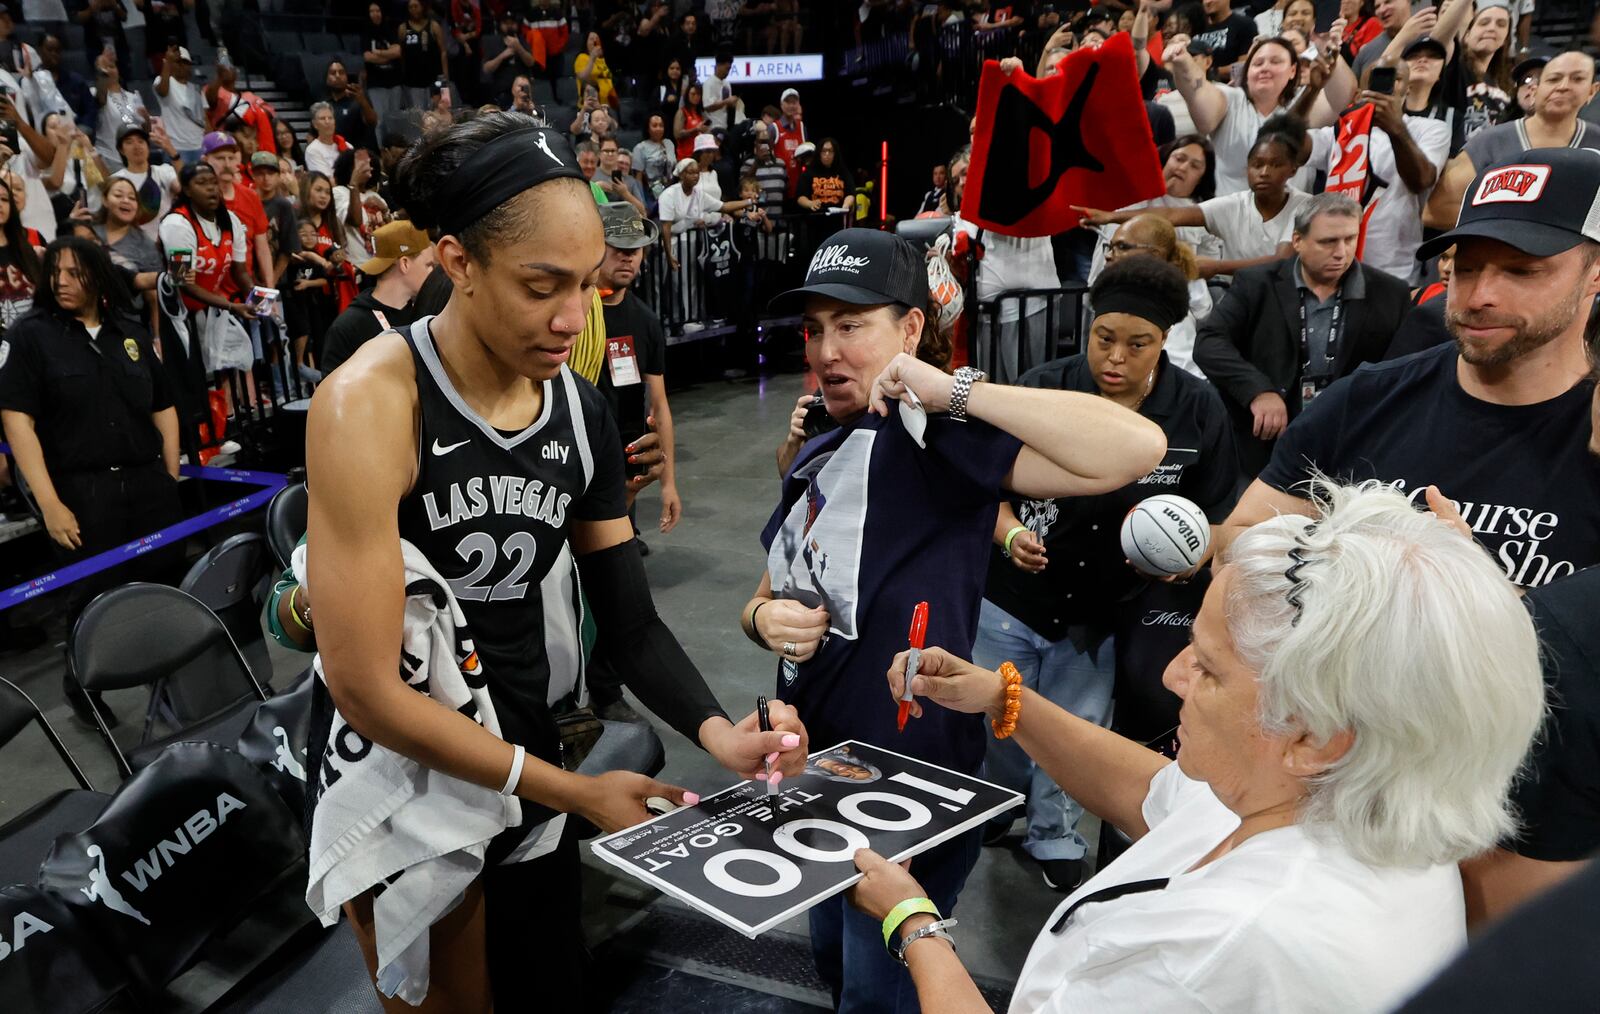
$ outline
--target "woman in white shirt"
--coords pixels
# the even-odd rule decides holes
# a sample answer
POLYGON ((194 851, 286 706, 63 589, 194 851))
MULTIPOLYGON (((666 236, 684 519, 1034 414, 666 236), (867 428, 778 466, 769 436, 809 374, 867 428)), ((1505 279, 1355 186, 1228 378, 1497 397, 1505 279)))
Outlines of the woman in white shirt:
POLYGON ((743 210, 754 202, 749 200, 722 201, 720 195, 714 195, 699 186, 703 171, 693 158, 683 158, 675 165, 674 174, 678 182, 661 193, 658 214, 662 227, 662 238, 667 247, 670 266, 675 270, 679 269, 681 249, 686 231, 720 224, 724 214, 743 210))
POLYGON ((1219 259, 1203 258, 1199 263, 1200 278, 1230 276, 1234 271, 1289 256, 1295 215, 1312 196, 1289 185, 1301 165, 1300 154, 1306 146, 1306 132, 1302 124, 1288 113, 1272 117, 1262 126, 1248 155, 1248 190, 1219 196, 1188 206, 1148 206, 1143 209, 1106 212, 1084 207, 1083 224, 1091 226, 1120 225, 1139 215, 1156 215, 1179 227, 1202 227, 1221 242, 1219 259))
MULTIPOLYGON (((1245 88, 1208 82, 1188 51, 1188 36, 1178 36, 1168 46, 1163 60, 1188 108, 1196 131, 1209 137, 1214 145, 1217 165, 1217 194, 1224 195, 1247 190, 1246 162, 1258 131, 1270 117, 1285 110, 1296 94, 1301 62, 1290 43, 1280 38, 1258 38, 1245 58, 1245 88)), ((1355 93, 1356 81, 1340 56, 1314 104, 1309 119, 1313 127, 1333 124, 1355 93)))
MULTIPOLYGON (((1182 699, 1177 762, 1061 710, 1029 690, 1008 698, 1013 682, 934 648, 923 653, 912 691, 949 709, 986 713, 1071 795, 1134 839, 1133 847, 1067 898, 1038 934, 1009 1007, 1012 1012, 1358 1012, 1391 1010, 1465 943, 1464 901, 1457 863, 1492 846, 1515 828, 1506 795, 1542 717, 1544 698, 1535 630, 1514 589, 1435 488, 1427 500, 1443 517, 1415 510, 1405 495, 1376 483, 1358 487, 1321 487, 1318 518, 1286 514, 1258 524, 1235 539, 1195 619, 1192 644, 1169 665, 1163 681, 1182 699)), ((902 903, 924 894, 908 872, 863 849, 853 902, 871 917, 890 920, 886 940, 902 945, 925 1012, 987 1011, 953 947, 936 937, 934 914, 905 915, 902 903)), ((908 656, 902 653, 889 673, 889 692, 898 696, 908 656)))
POLYGON ((334 164, 340 153, 348 149, 351 145, 335 132, 336 123, 331 105, 326 102, 318 102, 311 107, 312 125, 315 135, 304 147, 305 167, 310 170, 332 177, 334 164))

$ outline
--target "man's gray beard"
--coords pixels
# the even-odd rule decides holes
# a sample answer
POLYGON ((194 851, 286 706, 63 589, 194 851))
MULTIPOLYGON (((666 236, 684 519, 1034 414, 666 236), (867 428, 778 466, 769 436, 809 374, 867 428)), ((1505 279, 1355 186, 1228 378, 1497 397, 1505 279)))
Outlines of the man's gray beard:
POLYGON ((1473 366, 1494 368, 1504 366, 1548 344, 1567 330, 1575 321, 1582 303, 1582 294, 1575 290, 1566 304, 1557 306, 1542 316, 1517 327, 1513 337, 1498 347, 1486 349, 1473 345, 1462 337, 1458 330, 1462 320, 1461 315, 1446 312, 1446 324, 1456 343, 1460 357, 1473 366))

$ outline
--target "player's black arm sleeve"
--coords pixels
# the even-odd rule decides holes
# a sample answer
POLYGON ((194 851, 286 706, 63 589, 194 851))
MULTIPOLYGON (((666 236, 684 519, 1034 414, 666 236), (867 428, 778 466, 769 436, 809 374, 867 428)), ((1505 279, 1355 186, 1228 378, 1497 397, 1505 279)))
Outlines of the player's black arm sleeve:
POLYGON ((688 739, 698 744, 698 729, 708 717, 727 717, 701 674, 656 611, 635 539, 625 543, 578 557, 578 566, 584 594, 597 623, 598 644, 624 681, 644 705, 688 739))

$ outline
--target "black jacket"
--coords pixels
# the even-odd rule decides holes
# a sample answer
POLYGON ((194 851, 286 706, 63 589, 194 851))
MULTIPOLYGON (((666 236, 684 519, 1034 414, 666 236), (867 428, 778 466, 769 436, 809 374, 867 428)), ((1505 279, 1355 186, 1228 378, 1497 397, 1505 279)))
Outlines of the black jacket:
MULTIPOLYGON (((1271 445, 1254 439, 1249 404, 1260 393, 1273 390, 1283 395, 1292 421, 1301 409, 1299 388, 1303 363, 1300 348, 1302 294, 1296 283, 1297 259, 1293 257, 1237 271, 1226 295, 1199 325, 1193 359, 1222 394, 1236 425, 1242 461, 1249 475, 1264 465, 1271 445)), ((1404 281, 1358 262, 1351 270, 1361 271, 1364 291, 1361 298, 1344 298, 1334 368, 1335 378, 1346 377, 1362 364, 1381 360, 1409 306, 1410 290, 1404 281)))

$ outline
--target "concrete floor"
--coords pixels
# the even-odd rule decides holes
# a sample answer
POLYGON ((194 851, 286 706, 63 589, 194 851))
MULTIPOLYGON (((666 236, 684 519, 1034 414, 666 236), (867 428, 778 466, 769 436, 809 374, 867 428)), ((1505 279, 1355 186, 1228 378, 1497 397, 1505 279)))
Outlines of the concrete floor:
MULTIPOLYGON (((671 399, 677 429, 679 488, 684 500, 684 519, 671 535, 656 532, 660 498, 654 488, 641 496, 638 513, 644 538, 651 548, 647 569, 658 608, 731 714, 744 715, 774 684, 773 658, 752 646, 738 631, 738 613, 760 577, 765 558, 757 538, 780 492, 772 454, 801 388, 801 377, 792 374, 732 384, 715 382, 678 392, 671 399)), ((977 976, 1002 983, 1014 983, 1032 940, 1061 896, 1046 889, 1034 864, 1013 847, 986 849, 961 898, 957 936, 965 963, 977 976)), ((95 733, 72 717, 60 690, 61 650, 50 646, 23 654, 0 655, 0 672, 34 696, 96 786, 109 791, 117 782, 109 756, 95 733)), ((0 754, 0 823, 53 790, 70 786, 70 779, 38 732, 30 728, 0 754)), ((586 871, 587 929, 594 942, 612 935, 644 907, 661 903, 657 895, 590 858, 586 871)), ((657 723, 668 752, 662 779, 703 792, 725 788, 731 777, 693 745, 657 723)), ((305 659, 274 649, 275 685, 282 687, 303 669, 305 659)), ((137 723, 143 709, 142 692, 130 691, 112 700, 128 724, 137 723)), ((785 933, 803 937, 807 928, 803 916, 780 928, 785 933)), ((1083 829, 1091 842, 1099 830, 1091 824, 1083 829)))

